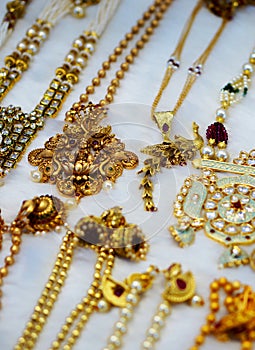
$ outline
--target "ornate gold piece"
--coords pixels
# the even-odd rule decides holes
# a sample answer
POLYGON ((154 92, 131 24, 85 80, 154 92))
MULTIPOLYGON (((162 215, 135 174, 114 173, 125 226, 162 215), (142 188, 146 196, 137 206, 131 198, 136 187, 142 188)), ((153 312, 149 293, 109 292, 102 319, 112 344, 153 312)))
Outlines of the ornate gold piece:
MULTIPOLYGON (((9 225, 5 224, 3 219, 0 215, 0 249, 2 248, 3 234, 11 233, 12 244, 10 250, 10 254, 5 258, 5 262, 0 271, 0 285, 2 285, 4 278, 9 274, 9 267, 15 263, 15 256, 19 253, 22 240, 22 234, 27 233, 31 233, 48 232, 58 227, 63 225, 66 215, 65 209, 63 203, 58 198, 48 195, 44 195, 23 202, 20 210, 15 220, 9 225)), ((0 289, 0 300, 1 298, 1 291, 0 289)))
MULTIPOLYGON (((123 240, 120 236, 120 246, 116 246, 116 239, 112 245, 110 236, 122 228, 128 228, 131 237, 128 241, 125 258, 137 261, 144 259, 148 250, 148 245, 145 241, 145 237, 139 232, 139 243, 137 240, 137 235, 138 229, 136 225, 127 223, 125 218, 121 212, 121 208, 117 207, 106 211, 99 217, 91 216, 80 219, 76 225, 74 232, 68 229, 61 245, 53 270, 38 302, 33 314, 17 344, 15 350, 22 350, 29 345, 30 349, 34 348, 54 305, 66 279, 73 258, 74 250, 78 247, 89 247, 97 253, 97 260, 95 266, 92 282, 86 295, 70 314, 50 349, 62 349, 66 346, 72 348, 93 312, 108 311, 110 306, 115 306, 124 307, 128 303, 134 279, 131 275, 128 279, 123 282, 116 281, 112 276, 112 271, 114 264, 116 255, 118 255, 118 249, 122 247, 123 240), (36 334, 31 343, 31 334, 36 334)), ((149 279, 147 273, 135 275, 135 280, 143 281, 141 285, 140 293, 146 290, 150 285, 149 279)))
POLYGON ((195 344, 189 350, 199 350, 205 341, 206 337, 213 334, 217 339, 217 340, 225 342, 233 340, 239 340, 241 343, 241 350, 250 350, 253 348, 252 343, 254 342, 255 318, 255 294, 250 285, 242 285, 239 281, 230 282, 224 277, 221 278, 212 282, 210 286, 210 312, 207 317, 206 322, 201 328, 201 332, 195 339, 195 344), (225 314, 218 319, 216 319, 216 315, 221 309, 221 305, 225 306, 225 314), (222 304, 220 303, 220 289, 226 294, 222 304))
POLYGON ((105 181, 115 182, 117 178, 121 176, 124 169, 132 169, 136 167, 138 163, 138 157, 132 152, 125 150, 125 145, 111 133, 111 126, 101 126, 100 123, 102 119, 106 117, 106 108, 101 107, 90 104, 78 109, 72 119, 72 123, 66 124, 63 129, 63 134, 58 134, 47 141, 44 149, 37 149, 30 152, 28 159, 31 165, 37 166, 41 174, 41 182, 48 182, 51 184, 56 184, 57 188, 62 195, 74 197, 78 200, 85 196, 96 194, 100 192, 105 181))
POLYGON ((153 158, 149 158, 144 161, 145 166, 137 173, 145 175, 139 187, 143 189, 143 198, 146 211, 156 211, 157 209, 154 203, 153 198, 153 183, 151 179, 163 168, 171 168, 177 165, 186 165, 187 160, 191 160, 195 155, 197 151, 203 146, 203 139, 200 135, 198 131, 199 127, 196 123, 193 123, 193 128, 194 140, 188 140, 182 137, 176 136, 175 142, 171 141, 170 139, 166 140, 166 135, 163 143, 145 147, 141 152, 151 156, 153 158))

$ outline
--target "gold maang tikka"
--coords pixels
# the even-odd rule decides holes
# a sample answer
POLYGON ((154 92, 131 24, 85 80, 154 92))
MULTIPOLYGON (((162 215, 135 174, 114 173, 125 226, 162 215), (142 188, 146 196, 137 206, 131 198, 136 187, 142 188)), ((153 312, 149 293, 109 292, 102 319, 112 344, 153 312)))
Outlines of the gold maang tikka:
MULTIPOLYGON (((190 246, 194 241, 196 233, 199 229, 204 229, 206 235, 227 248, 219 258, 219 267, 230 267, 250 263, 254 267, 254 252, 251 256, 239 245, 250 245, 255 242, 255 167, 255 149, 248 152, 241 151, 238 157, 229 162, 229 155, 227 151, 228 134, 224 124, 229 107, 238 102, 247 95, 255 64, 255 52, 253 48, 248 63, 243 64, 242 73, 235 77, 221 89, 220 100, 221 107, 216 110, 216 122, 208 126, 206 133, 207 144, 201 148, 201 159, 195 159, 192 164, 201 170, 201 176, 191 176, 186 179, 180 191, 177 195, 174 205, 174 215, 178 221, 178 225, 172 225, 169 229, 172 236, 178 243, 180 247, 190 246), (218 176, 218 172, 237 174, 237 176, 231 175, 222 177, 218 176)), ((182 138, 183 142, 188 141, 182 138)))
POLYGON ((240 6, 248 4, 248 1, 231 1, 199 0, 192 12, 189 19, 186 24, 181 35, 178 43, 173 53, 168 61, 167 67, 159 90, 153 102, 151 112, 151 117, 156 123, 159 129, 162 134, 163 142, 159 144, 148 146, 140 151, 150 156, 144 163, 144 167, 138 172, 144 175, 139 188, 142 189, 142 196, 144 203, 145 210, 150 211, 156 211, 157 208, 153 200, 153 183, 152 179, 162 168, 171 168, 177 165, 185 165, 188 160, 193 159, 196 153, 203 145, 203 138, 199 135, 198 125, 194 123, 193 128, 194 139, 189 142, 183 142, 183 139, 177 137, 174 141, 170 139, 170 135, 172 120, 176 115, 186 98, 197 78, 202 74, 204 66, 209 55, 217 42, 229 20, 233 17, 235 10, 240 6), (192 27, 196 17, 203 6, 204 2, 209 10, 222 18, 222 23, 211 41, 205 50, 188 70, 188 75, 182 90, 176 103, 172 111, 155 112, 158 104, 165 89, 168 85, 173 74, 180 66, 181 55, 187 38, 192 27))
MULTIPOLYGON (((50 83, 48 88, 43 95, 41 100, 30 113, 24 113, 21 108, 13 105, 6 107, 0 107, 0 185, 4 185, 4 179, 17 165, 22 158, 28 146, 44 126, 47 119, 56 117, 62 106, 66 98, 72 90, 74 85, 78 83, 80 74, 86 66, 89 59, 93 54, 95 50, 97 41, 102 35, 119 4, 119 0, 102 0, 95 18, 88 27, 73 43, 71 48, 67 54, 62 65, 56 69, 55 76, 50 83)), ((27 68, 33 54, 37 52, 42 42, 47 38, 51 24, 44 21, 39 21, 39 24, 34 25, 27 31, 25 39, 18 45, 17 50, 6 58, 6 66, 0 72, 0 100, 11 89, 13 85, 20 76, 27 68)), ((68 0, 68 5, 61 4, 66 11, 76 5, 68 0)), ((84 6, 87 6, 98 3, 100 0, 88 0, 84 6)), ((57 13, 61 13, 60 9, 56 5, 57 0, 51 0, 57 13)), ((46 13, 50 13, 49 9, 46 13)))
POLYGON ((32 174, 33 180, 39 182, 48 182, 55 185, 60 193, 78 200, 85 196, 98 193, 106 183, 109 188, 122 173, 124 168, 133 169, 138 165, 138 157, 133 153, 125 150, 125 145, 113 133, 110 125, 104 127, 100 124, 101 120, 107 116, 105 105, 111 103, 122 79, 137 56, 149 40, 172 1, 168 0, 156 0, 125 36, 106 61, 102 62, 102 68, 86 89, 86 93, 82 94, 78 103, 74 103, 72 107, 66 114, 66 123, 63 129, 63 133, 52 137, 46 142, 44 147, 31 151, 28 158, 31 165, 39 167, 32 174), (144 32, 124 60, 107 89, 107 95, 97 104, 88 101, 90 95, 94 93, 96 88, 106 76, 107 71, 111 68, 111 64, 117 60, 133 38, 137 35, 147 22, 149 23, 144 32))
POLYGON ((32 315, 25 328, 14 349, 16 350, 33 349, 36 344, 66 280, 75 250, 79 249, 89 248, 93 249, 97 255, 97 260, 95 266, 92 283, 88 289, 87 293, 71 312, 67 318, 50 349, 53 350, 68 348, 69 350, 74 346, 80 335, 93 313, 101 311, 104 312, 109 310, 110 306, 125 307, 129 295, 133 287, 132 282, 138 280, 143 284, 143 291, 149 288, 154 277, 150 270, 143 274, 135 274, 123 282, 116 281, 112 276, 112 272, 114 265, 116 256, 128 259, 134 261, 138 261, 145 258, 149 248, 148 244, 145 240, 145 236, 137 225, 128 223, 122 213, 121 208, 115 207, 104 212, 100 217, 90 216, 80 219, 73 230, 68 228, 59 251, 56 261, 51 274, 44 288, 32 315))
POLYGON ((18 214, 11 224, 6 224, 0 213, 0 251, 4 242, 4 237, 10 234, 12 243, 10 249, 10 253, 4 258, 4 265, 0 269, 0 307, 1 309, 2 289, 3 281, 9 272, 9 268, 15 263, 16 256, 19 254, 21 247, 23 234, 31 234, 35 235, 54 230, 58 231, 58 230, 64 223, 66 215, 66 211, 63 203, 57 198, 50 195, 41 195, 43 196, 38 196, 30 200, 24 200, 18 214))

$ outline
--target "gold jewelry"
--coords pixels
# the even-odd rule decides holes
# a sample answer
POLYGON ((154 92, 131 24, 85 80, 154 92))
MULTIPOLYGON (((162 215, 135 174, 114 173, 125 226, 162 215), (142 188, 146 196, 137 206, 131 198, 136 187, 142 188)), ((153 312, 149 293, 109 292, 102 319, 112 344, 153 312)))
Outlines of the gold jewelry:
POLYGON ((31 173, 36 182, 48 182, 56 185, 61 194, 74 197, 78 200, 84 196, 96 194, 101 190, 104 184, 111 184, 122 174, 123 168, 133 169, 138 165, 138 158, 134 153, 125 151, 125 145, 111 133, 111 126, 101 127, 100 122, 106 115, 106 110, 103 106, 114 101, 113 98, 126 72, 134 61, 139 52, 149 40, 172 0, 155 0, 154 4, 150 7, 125 36, 109 57, 107 61, 103 62, 102 67, 98 72, 91 85, 87 86, 86 92, 80 96, 80 101, 73 104, 72 108, 66 113, 66 123, 63 129, 63 133, 52 137, 45 143, 45 147, 30 152, 28 159, 31 165, 38 166, 38 171, 31 173), (95 88, 100 85, 102 79, 106 77, 106 73, 111 68, 111 64, 117 60, 129 43, 140 31, 149 20, 149 25, 126 57, 107 89, 107 94, 98 104, 88 103, 89 96, 95 92, 95 88))
MULTIPOLYGON (((208 237, 225 246, 227 250, 220 256, 219 267, 231 267, 252 262, 247 252, 239 247, 239 245, 251 245, 255 240, 255 216, 254 212, 255 204, 254 160, 255 150, 248 152, 241 151, 238 157, 227 163, 229 156, 227 150, 228 134, 224 124, 228 108, 239 101, 247 95, 255 63, 255 49, 250 53, 249 62, 243 65, 242 73, 225 85, 221 91, 220 100, 221 107, 216 110, 216 122, 208 126, 206 136, 208 144, 201 148, 201 159, 192 161, 194 166, 200 168, 202 172, 201 176, 191 176, 185 180, 180 192, 177 196, 174 205, 174 214, 179 223, 169 228, 171 234, 181 247, 188 246, 194 242, 196 231, 203 228, 208 237), (219 177, 216 172, 238 174, 238 176, 219 177)), ((182 143, 187 146, 190 142, 179 136, 182 143)))
MULTIPOLYGON (((5 177, 17 164, 21 159, 26 149, 38 132, 43 128, 47 118, 51 118, 55 117, 61 108, 65 99, 71 91, 73 86, 78 82, 79 76, 82 70, 86 65, 89 58, 94 52, 96 42, 106 28, 108 23, 119 4, 119 0, 102 0, 98 12, 99 16, 91 23, 89 31, 85 31, 74 41, 71 49, 68 53, 62 66, 56 69, 55 77, 49 85, 41 100, 36 106, 33 111, 28 114, 22 112, 21 108, 12 106, 6 107, 0 107, 0 114, 1 118, 0 125, 0 179, 5 177)), ((43 32, 39 26, 33 26, 31 30, 26 34, 34 40, 43 33, 47 33, 48 29, 46 24, 42 22, 43 32)), ((13 63, 10 72, 13 72, 13 63)), ((94 0, 90 3, 88 4, 96 3, 94 0)))
MULTIPOLYGON (((2 288, 3 281, 9 272, 9 267, 15 263, 15 256, 19 253, 22 241, 22 234, 29 234, 31 233, 35 235, 40 233, 47 232, 54 230, 58 231, 58 228, 64 224, 65 216, 66 216, 63 203, 57 198, 49 195, 44 195, 39 197, 36 197, 30 200, 25 200, 22 204, 21 208, 15 220, 9 225, 6 224, 0 214, 0 250, 2 249, 3 235, 10 233, 12 241, 12 244, 10 248, 10 254, 4 259, 4 264, 0 269, 0 285, 2 288)), ((2 291, 0 287, 0 309, 1 305, 2 291)))
POLYGON ((4 44, 8 36, 11 34, 15 27, 17 22, 24 14, 26 8, 29 4, 31 0, 10 0, 6 5, 6 10, 7 10, 0 25, 0 47, 4 44))
POLYGON ((120 283, 115 281, 112 276, 112 271, 114 264, 115 256, 123 257, 131 260, 138 261, 145 258, 149 248, 141 231, 136 225, 127 223, 119 207, 115 207, 105 212, 99 217, 91 216, 83 218, 76 224, 74 232, 67 226, 67 232, 63 239, 54 267, 35 308, 33 313, 23 333, 14 349, 18 350, 33 349, 38 339, 60 293, 65 281, 71 264, 74 251, 79 246, 83 248, 89 247, 97 253, 97 261, 95 265, 93 280, 88 290, 87 294, 66 319, 66 321, 56 339, 52 344, 51 349, 71 349, 79 337, 81 332, 88 321, 93 312, 101 311, 107 311, 109 304, 121 307, 126 303, 126 298, 131 288, 131 284, 120 283), (66 345, 62 345, 65 341, 66 345))
POLYGON ((151 112, 152 119, 155 121, 162 134, 163 142, 159 144, 148 146, 140 151, 152 157, 145 160, 144 167, 137 173, 143 174, 143 178, 139 187, 143 190, 142 196, 144 203, 145 210, 150 211, 156 211, 157 208, 153 200, 153 184, 152 180, 153 176, 160 171, 162 167, 166 168, 170 168, 176 165, 185 165, 187 160, 192 159, 196 153, 203 145, 203 140, 199 134, 197 125, 194 128, 194 134, 195 140, 189 143, 189 147, 184 149, 180 139, 174 141, 170 140, 171 123, 186 98, 197 78, 202 74, 203 68, 209 55, 217 42, 230 18, 232 18, 233 12, 240 6, 246 4, 241 1, 220 1, 219 4, 213 0, 207 1, 199 0, 192 12, 189 19, 184 27, 178 43, 173 53, 168 61, 168 65, 159 90, 153 102, 151 112), (155 112, 156 108, 165 89, 167 87, 174 72, 179 68, 181 56, 185 43, 196 17, 205 1, 209 10, 222 17, 222 23, 214 36, 205 50, 188 70, 188 75, 182 90, 172 111, 155 112))
POLYGON ((214 335, 218 341, 222 341, 239 340, 241 343, 241 350, 251 350, 253 347, 253 343, 255 339, 255 293, 252 289, 251 286, 242 284, 238 281, 231 282, 224 277, 222 277, 217 280, 213 281, 210 286, 210 313, 207 315, 205 324, 201 328, 200 334, 195 339, 195 344, 189 350, 198 350, 204 343, 207 336, 214 335), (226 314, 222 316, 217 321, 216 317, 217 313, 221 310, 221 306, 225 305, 226 314), (222 304, 220 304, 220 290, 222 290, 226 295, 222 304))

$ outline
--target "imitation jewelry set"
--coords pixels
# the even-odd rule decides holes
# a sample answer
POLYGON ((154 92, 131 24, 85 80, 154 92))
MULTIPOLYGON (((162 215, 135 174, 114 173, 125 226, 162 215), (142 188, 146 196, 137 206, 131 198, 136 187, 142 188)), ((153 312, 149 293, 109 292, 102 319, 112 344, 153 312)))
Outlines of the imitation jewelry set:
MULTIPOLYGON (((138 165, 138 156, 130 150, 126 150, 125 144, 112 132, 112 126, 100 123, 107 117, 108 105, 112 103, 122 80, 158 28, 164 14, 172 4, 172 0, 155 0, 113 49, 78 100, 66 113, 65 122, 62 132, 50 137, 42 147, 29 151, 28 162, 37 169, 30 172, 33 182, 54 184, 60 195, 70 199, 65 202, 52 195, 41 195, 28 200, 24 200, 16 217, 11 223, 6 223, 0 212, 0 253, 5 243, 5 238, 10 236, 11 246, 0 267, 0 311, 4 308, 6 295, 4 286, 8 275, 17 263, 17 258, 22 249, 23 234, 36 235, 53 231, 58 232, 64 227, 65 231, 53 268, 20 337, 12 347, 16 350, 34 349, 40 341, 41 333, 47 330, 47 322, 70 274, 74 255, 78 250, 91 249, 96 253, 96 259, 91 282, 81 300, 74 304, 49 348, 69 350, 75 346, 87 324, 94 314, 105 313, 114 307, 119 308, 119 317, 113 325, 112 333, 103 345, 103 350, 120 349, 138 305, 148 290, 156 287, 153 282, 162 279, 161 299, 140 345, 142 350, 155 349, 163 328, 174 304, 186 303, 192 306, 204 306, 204 299, 198 294, 194 275, 189 271, 184 271, 180 263, 173 262, 163 270, 152 264, 144 272, 131 274, 121 281, 113 278, 113 270, 119 257, 135 262, 145 260, 149 250, 149 244, 142 230, 135 223, 128 223, 119 205, 106 210, 99 216, 91 215, 81 218, 72 229, 68 222, 68 212, 86 196, 98 194, 102 189, 111 187, 123 173, 124 169, 135 169, 138 165), (92 103, 90 98, 115 64, 125 55, 101 100, 92 103)), ((232 161, 227 151, 228 135, 225 125, 229 108, 244 98, 249 92, 255 65, 255 50, 251 51, 247 61, 243 64, 241 73, 224 85, 220 92, 220 105, 215 114, 216 121, 208 126, 205 139, 200 135, 197 123, 193 122, 194 139, 189 140, 181 136, 171 137, 171 126, 192 87, 201 74, 208 58, 229 21, 233 19, 236 11, 248 5, 255 5, 255 0, 198 0, 183 30, 177 45, 169 59, 160 87, 152 104, 151 117, 162 135, 162 143, 147 146, 140 151, 148 156, 138 173, 141 179, 140 187, 145 211, 158 211, 153 196, 153 177, 163 169, 186 165, 189 160, 195 168, 200 170, 201 175, 190 175, 184 182, 173 205, 173 213, 178 223, 169 226, 170 237, 182 248, 195 243, 196 232, 203 229, 206 235, 226 248, 219 259, 219 267, 236 267, 249 264, 255 270, 255 251, 245 251, 241 245, 251 246, 255 240, 255 150, 242 151, 232 161), (184 47, 197 17, 203 7, 221 18, 221 24, 203 52, 188 70, 187 77, 177 101, 171 110, 157 111, 160 100, 172 77, 179 69, 184 47), (222 172, 229 175, 220 176, 222 172)), ((5 64, 0 70, 0 101, 4 98, 30 67, 44 41, 49 38, 51 29, 68 13, 80 18, 84 17, 86 7, 93 5, 98 7, 95 18, 74 42, 37 105, 28 113, 14 103, 8 106, 0 105, 0 180, 2 186, 8 186, 8 175, 15 170, 22 158, 26 156, 27 149, 49 118, 55 118, 59 112, 65 99, 78 82, 81 74, 118 7, 120 0, 49 0, 42 12, 12 53, 5 57, 5 64)), ((190 350, 199 350, 208 336, 214 335, 218 341, 240 340, 242 350, 252 350, 255 339, 255 292, 250 285, 220 277, 210 284, 209 306, 210 310, 190 350)), ((4 44, 16 24, 32 1, 17 0, 8 2, 0 29, 0 46, 4 44)))

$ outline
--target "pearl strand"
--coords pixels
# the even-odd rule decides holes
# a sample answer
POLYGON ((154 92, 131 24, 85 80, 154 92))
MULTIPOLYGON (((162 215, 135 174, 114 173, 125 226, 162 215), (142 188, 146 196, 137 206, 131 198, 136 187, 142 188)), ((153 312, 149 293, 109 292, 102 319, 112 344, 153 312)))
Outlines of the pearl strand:
POLYGON ((144 350, 150 350, 154 348, 155 342, 157 342, 160 338, 160 333, 162 329, 165 325, 165 318, 171 314, 171 304, 166 300, 165 300, 159 304, 157 311, 154 315, 152 319, 152 321, 150 327, 148 328, 146 337, 142 344, 141 349, 144 350))

